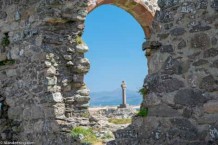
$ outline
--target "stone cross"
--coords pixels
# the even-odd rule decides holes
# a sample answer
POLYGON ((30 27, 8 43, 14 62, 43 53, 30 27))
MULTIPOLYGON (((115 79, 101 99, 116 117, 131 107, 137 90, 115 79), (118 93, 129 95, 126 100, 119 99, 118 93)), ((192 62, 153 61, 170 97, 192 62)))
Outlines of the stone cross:
POLYGON ((127 87, 124 81, 123 80, 121 85, 122 91, 122 104, 118 107, 121 108, 126 108, 127 107, 126 100, 126 89, 127 87))

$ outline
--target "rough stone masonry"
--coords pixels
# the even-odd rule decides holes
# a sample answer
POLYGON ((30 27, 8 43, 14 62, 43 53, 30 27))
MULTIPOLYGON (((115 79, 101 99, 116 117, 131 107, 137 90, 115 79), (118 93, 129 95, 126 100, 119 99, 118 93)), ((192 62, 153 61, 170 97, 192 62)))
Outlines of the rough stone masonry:
POLYGON ((218 30, 218 0, 212 0, 96 0, 0 0, 0 100, 0 141, 29 141, 39 145, 63 145, 78 144, 70 135, 70 130, 78 123, 77 118, 87 111, 89 104, 89 91, 83 79, 90 67, 89 61, 83 55, 89 50, 81 38, 84 28, 85 18, 90 11, 103 4, 113 4, 124 9, 135 17, 145 32, 147 39, 143 45, 148 61, 149 73, 144 82, 144 87, 148 93, 144 97, 141 108, 149 108, 148 118, 136 117, 129 128, 115 133, 116 140, 107 144, 128 145, 169 145, 173 144, 180 145, 218 145, 218 30))

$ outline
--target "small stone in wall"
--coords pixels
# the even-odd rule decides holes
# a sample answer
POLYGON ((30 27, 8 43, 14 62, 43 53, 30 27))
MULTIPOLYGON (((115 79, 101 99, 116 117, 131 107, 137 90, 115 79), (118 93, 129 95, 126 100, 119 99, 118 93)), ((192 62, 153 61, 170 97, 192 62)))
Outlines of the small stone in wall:
POLYGON ((7 13, 3 11, 0 11, 0 19, 5 19, 7 17, 7 13))
POLYGON ((216 45, 217 43, 217 38, 216 37, 212 37, 211 39, 211 43, 212 45, 216 45))
POLYGON ((218 60, 216 60, 212 63, 211 67, 218 68, 218 60))
POLYGON ((199 34, 195 34, 191 39, 191 47, 194 48, 199 48, 204 49, 208 48, 210 44, 210 40, 209 36, 205 33, 197 33, 199 34))
POLYGON ((162 47, 161 45, 160 52, 163 53, 170 53, 174 52, 173 46, 171 45, 163 45, 162 47))
POLYGON ((7 77, 12 77, 17 75, 16 70, 17 69, 10 69, 6 70, 6 73, 7 77))
POLYGON ((20 15, 19 11, 16 11, 15 16, 15 20, 17 21, 21 19, 21 15, 20 15))
POLYGON ((201 59, 193 63, 193 66, 198 66, 203 65, 209 63, 208 60, 201 59))
POLYGON ((179 43, 178 45, 178 49, 182 49, 182 48, 186 47, 186 42, 183 38, 179 43))
POLYGON ((201 91, 193 89, 188 89, 188 88, 186 89, 182 89, 177 92, 174 99, 175 103, 178 104, 186 106, 194 106, 203 104, 206 100, 204 96, 203 96, 201 91))
POLYGON ((174 29, 170 31, 170 34, 173 36, 179 36, 183 35, 186 31, 184 28, 174 28, 174 29))
POLYGON ((205 90, 208 91, 214 91, 215 80, 213 76, 211 75, 204 77, 201 82, 200 84, 200 88, 205 90))
POLYGON ((209 49, 203 52, 205 53, 203 54, 204 58, 213 57, 217 56, 218 54, 218 48, 211 48, 209 49))

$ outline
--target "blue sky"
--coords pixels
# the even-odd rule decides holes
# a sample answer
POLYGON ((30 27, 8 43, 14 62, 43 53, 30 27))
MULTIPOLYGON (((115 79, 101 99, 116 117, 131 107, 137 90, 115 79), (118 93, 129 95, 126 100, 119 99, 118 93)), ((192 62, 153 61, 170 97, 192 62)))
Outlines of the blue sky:
POLYGON ((106 91, 112 91, 120 87, 122 80, 126 80, 127 88, 131 90, 138 90, 142 86, 144 78, 147 73, 147 61, 145 57, 144 53, 141 48, 142 44, 145 40, 144 32, 139 24, 130 14, 123 10, 115 6, 109 5, 104 5, 97 8, 88 15, 85 24, 85 29, 82 37, 85 42, 89 47, 89 51, 84 56, 89 59, 91 64, 91 68, 89 72, 85 77, 85 82, 90 90, 93 92, 106 91))

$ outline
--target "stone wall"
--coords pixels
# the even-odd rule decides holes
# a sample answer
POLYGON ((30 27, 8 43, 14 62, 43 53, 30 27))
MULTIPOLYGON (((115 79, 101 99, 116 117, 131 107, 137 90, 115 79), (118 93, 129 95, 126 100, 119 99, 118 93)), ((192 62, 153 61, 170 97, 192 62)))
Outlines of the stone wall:
MULTIPOLYGON (((84 53, 88 51, 88 47, 81 38, 83 31, 85 18, 89 11, 91 1, 85 0, 15 0, 0 0, 0 83, 0 141, 27 141, 45 145, 64 144, 77 144, 69 135, 71 128, 79 124, 88 125, 88 120, 78 120, 86 110, 89 105, 89 91, 83 80, 90 67, 88 59, 84 58, 84 53)), ((146 26, 144 30, 147 35, 151 33, 151 37, 143 46, 148 60, 149 74, 145 80, 144 88, 150 92, 145 96, 141 108, 149 108, 149 116, 145 118, 136 118, 130 131, 126 131, 123 136, 116 135, 124 140, 118 139, 113 143, 145 145, 165 143, 166 144, 216 144, 218 136, 218 102, 218 80, 217 76, 218 52, 217 34, 218 22, 218 4, 217 0, 159 0, 160 11, 155 12, 158 8, 155 0, 132 0, 131 4, 126 0, 115 1, 111 0, 104 0, 104 5, 108 2, 124 8, 135 16, 143 9, 137 4, 143 4, 145 9, 145 17, 156 15, 152 23, 153 17, 147 22, 140 17, 139 22, 141 26, 146 26), (133 132, 134 139, 131 139, 131 132, 133 132)))
POLYGON ((153 22, 152 37, 142 46, 145 51, 148 59, 149 74, 144 81, 144 86, 148 93, 145 97, 141 107, 145 108, 149 108, 149 116, 144 119, 136 119, 135 124, 143 122, 140 126, 139 132, 141 140, 141 144, 163 144, 195 145, 218 144, 218 69, 217 65, 218 59, 218 45, 217 41, 218 37, 218 0, 170 0, 159 0, 158 4, 161 10, 157 12, 153 22))

